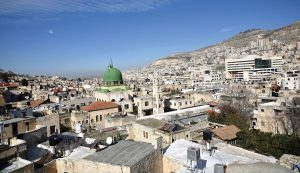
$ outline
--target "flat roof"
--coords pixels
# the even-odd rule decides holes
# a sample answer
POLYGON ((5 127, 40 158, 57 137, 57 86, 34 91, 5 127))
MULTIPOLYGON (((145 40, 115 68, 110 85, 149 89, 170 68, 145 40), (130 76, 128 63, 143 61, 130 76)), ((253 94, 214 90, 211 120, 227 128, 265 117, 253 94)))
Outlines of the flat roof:
POLYGON ((153 128, 160 128, 162 127, 167 123, 160 120, 153 118, 148 118, 146 119, 141 119, 136 121, 137 124, 138 122, 138 124, 153 128))
POLYGON ((155 150, 153 145, 149 143, 132 141, 120 141, 120 142, 114 145, 112 145, 105 149, 99 152, 94 153, 82 159, 93 161, 106 163, 115 165, 119 165, 130 166, 135 164, 147 156, 155 150))
POLYGON ((94 153, 95 153, 95 151, 90 149, 90 148, 85 147, 81 146, 79 146, 79 147, 73 150, 69 156, 65 157, 65 159, 72 160, 78 160, 83 159, 83 158, 88 156, 94 153))
MULTIPOLYGON (((237 147, 228 144, 222 143, 216 143, 217 150, 210 156, 209 152, 206 151, 204 146, 200 144, 191 142, 183 139, 180 139, 171 144, 164 154, 164 156, 170 159, 178 162, 184 165, 187 163, 187 149, 190 147, 200 148, 201 152, 201 160, 199 161, 205 169, 205 173, 214 173, 214 164, 224 164, 228 165, 233 163, 248 164, 259 162, 265 162, 274 163, 277 161, 275 158, 266 156, 259 154, 237 147)), ((186 168, 188 167, 184 167, 177 172, 181 173, 187 173, 191 172, 186 168)))
POLYGON ((264 103, 258 104, 261 106, 280 106, 280 103, 278 102, 266 102, 268 103, 264 103))
POLYGON ((35 117, 26 117, 24 118, 14 118, 2 121, 4 125, 5 124, 9 124, 19 122, 24 120, 28 120, 33 118, 35 117))
POLYGON ((19 156, 15 161, 11 162, 11 164, 6 165, 2 165, 0 168, 1 171, 0 172, 7 173, 16 171, 22 168, 31 164, 33 163, 29 161, 21 158, 19 156))

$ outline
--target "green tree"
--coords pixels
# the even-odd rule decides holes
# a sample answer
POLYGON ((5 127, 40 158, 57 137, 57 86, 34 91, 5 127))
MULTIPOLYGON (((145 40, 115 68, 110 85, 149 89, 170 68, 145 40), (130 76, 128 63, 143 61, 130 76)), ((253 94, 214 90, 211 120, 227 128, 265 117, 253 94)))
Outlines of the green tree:
POLYGON ((7 73, 3 73, 2 76, 3 81, 7 83, 9 82, 8 75, 7 73))
POLYGON ((22 79, 21 82, 22 86, 28 86, 28 80, 26 79, 22 79))

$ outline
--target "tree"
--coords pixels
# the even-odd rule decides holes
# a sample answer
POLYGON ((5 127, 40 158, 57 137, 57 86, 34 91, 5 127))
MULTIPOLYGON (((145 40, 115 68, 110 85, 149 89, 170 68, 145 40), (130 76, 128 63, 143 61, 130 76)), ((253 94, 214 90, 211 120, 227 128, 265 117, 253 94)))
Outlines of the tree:
POLYGON ((21 82, 22 86, 28 86, 28 80, 26 79, 22 79, 21 82))
POLYGON ((8 74, 7 73, 3 73, 2 76, 3 81, 7 83, 9 82, 8 78, 8 74))
POLYGON ((248 118, 246 116, 242 115, 241 111, 229 105, 224 105, 223 107, 222 105, 221 113, 218 115, 209 115, 209 116, 208 120, 214 122, 227 125, 234 125, 238 127, 239 129, 247 131, 249 128, 248 118))

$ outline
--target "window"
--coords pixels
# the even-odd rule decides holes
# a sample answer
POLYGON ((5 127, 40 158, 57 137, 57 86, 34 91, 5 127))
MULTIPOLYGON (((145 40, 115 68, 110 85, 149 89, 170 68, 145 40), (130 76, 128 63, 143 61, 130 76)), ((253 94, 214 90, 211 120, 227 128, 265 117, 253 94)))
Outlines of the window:
POLYGON ((143 134, 144 138, 148 139, 148 132, 143 131, 143 134))
POLYGON ((54 126, 50 126, 50 134, 53 134, 55 131, 55 124, 54 126))
POLYGON ((100 115, 100 121, 102 121, 102 115, 100 115))
POLYGON ((125 109, 129 109, 129 105, 127 104, 125 104, 124 107, 125 109))
POLYGON ((187 101, 186 100, 185 105, 187 105, 187 101))
POLYGON ((264 112, 264 109, 261 109, 261 112, 264 112))
POLYGON ((91 119, 91 123, 95 122, 93 121, 95 120, 91 119))
POLYGON ((26 121, 25 126, 26 131, 29 131, 29 122, 27 122, 26 121))
POLYGON ((182 106, 182 104, 183 103, 179 102, 179 105, 182 106))
POLYGON ((190 104, 192 104, 192 101, 190 101, 190 104))
POLYGON ((88 120, 86 120, 86 124, 88 124, 88 120))
POLYGON ((96 122, 100 121, 99 120, 98 114, 96 117, 96 122))
POLYGON ((145 103, 145 106, 148 106, 149 104, 149 102, 147 100, 145 103))
POLYGON ((68 118, 67 118, 63 121, 65 121, 65 124, 69 124, 70 123, 70 119, 68 118))

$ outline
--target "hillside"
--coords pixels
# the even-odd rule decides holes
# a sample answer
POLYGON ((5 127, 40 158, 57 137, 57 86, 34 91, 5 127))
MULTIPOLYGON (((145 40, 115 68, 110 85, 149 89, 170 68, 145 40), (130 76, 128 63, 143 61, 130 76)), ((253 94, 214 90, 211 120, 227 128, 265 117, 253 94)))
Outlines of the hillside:
POLYGON ((238 58, 239 55, 256 54, 270 56, 284 56, 293 60, 299 58, 296 51, 297 47, 297 44, 300 44, 300 21, 293 23, 293 24, 276 29, 272 30, 254 29, 249 29, 234 36, 218 44, 213 45, 206 47, 193 51, 174 54, 167 56, 156 61, 152 63, 149 67, 166 66, 171 66, 189 62, 189 61, 194 60, 198 61, 199 63, 203 62, 207 62, 209 64, 214 64, 219 65, 224 63, 225 58, 231 57, 238 58), (290 52, 294 49, 295 47, 295 52, 290 52))

